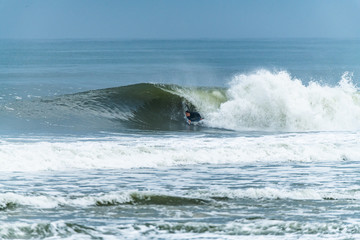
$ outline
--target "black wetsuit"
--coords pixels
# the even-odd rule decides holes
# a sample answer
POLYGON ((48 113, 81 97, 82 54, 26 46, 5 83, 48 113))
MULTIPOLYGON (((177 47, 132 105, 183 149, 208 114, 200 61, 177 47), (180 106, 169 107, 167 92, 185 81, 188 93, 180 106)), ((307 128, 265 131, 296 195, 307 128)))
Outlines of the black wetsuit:
POLYGON ((188 119, 193 122, 196 122, 201 120, 202 119, 201 115, 197 112, 187 112, 190 113, 190 116, 187 116, 187 120, 188 119))

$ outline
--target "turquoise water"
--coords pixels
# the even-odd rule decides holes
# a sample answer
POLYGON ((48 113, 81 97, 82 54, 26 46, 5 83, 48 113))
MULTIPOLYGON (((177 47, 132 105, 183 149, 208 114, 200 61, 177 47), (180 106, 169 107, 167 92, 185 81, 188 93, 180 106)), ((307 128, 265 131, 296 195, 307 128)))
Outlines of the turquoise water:
POLYGON ((231 41, 205 40, 154 41, 34 40, 0 40, 0 157, 1 165, 0 192, 0 239, 258 239, 357 239, 360 233, 359 196, 359 161, 360 97, 358 89, 360 68, 360 40, 295 39, 281 40, 269 39, 231 41), (200 112, 204 119, 198 126, 186 125, 184 112, 188 107, 200 112))

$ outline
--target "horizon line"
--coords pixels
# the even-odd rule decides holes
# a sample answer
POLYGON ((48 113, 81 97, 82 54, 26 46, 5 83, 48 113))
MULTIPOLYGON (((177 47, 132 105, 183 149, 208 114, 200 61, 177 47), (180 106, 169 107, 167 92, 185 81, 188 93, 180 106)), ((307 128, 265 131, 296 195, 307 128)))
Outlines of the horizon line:
POLYGON ((65 41, 70 40, 74 40, 85 41, 90 40, 97 41, 95 40, 102 41, 180 41, 178 40, 185 41, 229 41, 252 40, 360 40, 360 37, 248 37, 226 38, 211 38, 207 37, 201 38, 192 38, 188 37, 174 38, 147 38, 143 37, 133 38, 128 38, 106 37, 61 37, 57 38, 53 37, 44 38, 32 37, 0 37, 0 40, 40 40, 38 41, 47 40, 61 40, 65 41))

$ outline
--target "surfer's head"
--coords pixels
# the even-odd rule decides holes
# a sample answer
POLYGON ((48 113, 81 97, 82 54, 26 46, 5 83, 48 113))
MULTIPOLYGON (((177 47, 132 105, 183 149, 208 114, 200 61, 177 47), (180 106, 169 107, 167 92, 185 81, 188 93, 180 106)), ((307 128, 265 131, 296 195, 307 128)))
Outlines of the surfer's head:
POLYGON ((185 113, 188 118, 190 116, 190 112, 188 111, 185 112, 185 113))

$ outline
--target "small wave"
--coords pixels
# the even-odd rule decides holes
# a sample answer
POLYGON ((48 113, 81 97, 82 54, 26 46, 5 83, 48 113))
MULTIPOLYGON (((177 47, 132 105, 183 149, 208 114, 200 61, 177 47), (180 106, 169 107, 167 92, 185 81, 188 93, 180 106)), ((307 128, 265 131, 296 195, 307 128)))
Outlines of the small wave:
POLYGON ((124 192, 108 193, 104 194, 82 195, 61 196, 51 195, 25 195, 18 193, 0 193, 0 210, 9 210, 21 207, 27 207, 43 209, 51 209, 61 207, 67 207, 84 208, 94 206, 104 206, 129 205, 168 205, 173 206, 196 205, 204 205, 210 203, 211 199, 204 199, 188 196, 180 196, 149 192, 129 191, 124 192))
POLYGON ((317 201, 354 200, 360 200, 360 193, 359 189, 349 189, 335 190, 301 189, 294 189, 288 190, 266 187, 264 188, 250 188, 233 190, 231 189, 214 189, 184 192, 183 195, 174 195, 160 192, 140 191, 134 191, 114 192, 88 195, 78 194, 67 195, 31 194, 14 193, 10 192, 0 194, 0 210, 10 210, 22 207, 45 209, 51 209, 64 207, 83 208, 98 206, 137 205, 152 205, 175 206, 195 206, 206 205, 221 206, 230 202, 247 199, 262 200, 312 200, 317 201))
POLYGON ((147 204, 164 205, 178 206, 191 205, 203 205, 209 203, 209 201, 204 199, 188 197, 175 196, 159 194, 149 194, 140 193, 136 192, 138 193, 132 193, 131 195, 133 204, 144 204, 149 205, 147 204))

